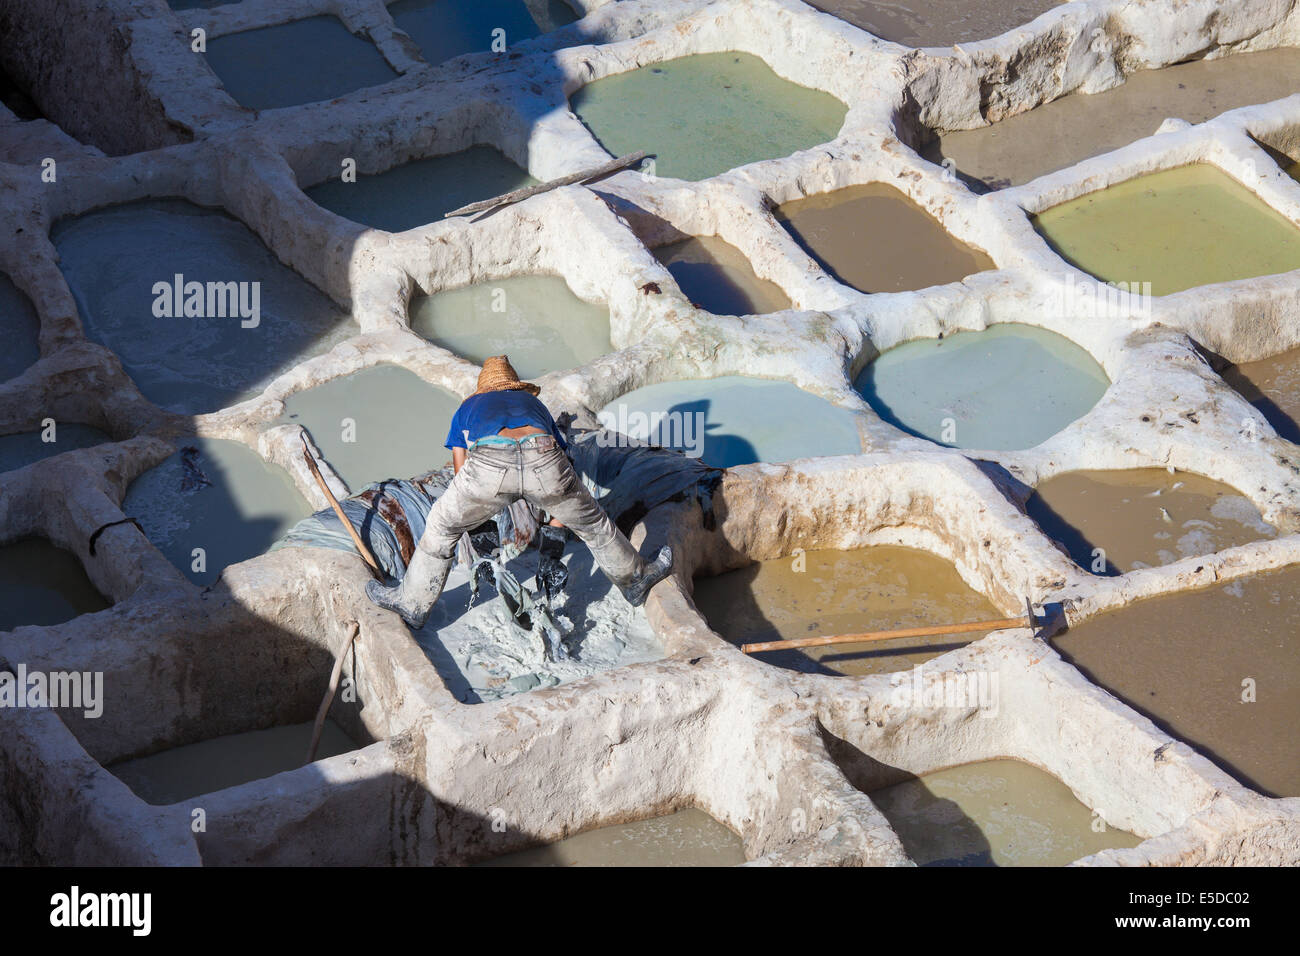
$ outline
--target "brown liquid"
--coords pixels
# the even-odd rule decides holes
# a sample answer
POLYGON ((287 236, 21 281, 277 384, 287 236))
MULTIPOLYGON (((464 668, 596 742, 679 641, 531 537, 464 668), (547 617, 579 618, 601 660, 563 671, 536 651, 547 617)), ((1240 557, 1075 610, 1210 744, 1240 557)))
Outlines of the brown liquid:
POLYGON ((934 163, 950 157, 960 173, 994 187, 1019 184, 1154 134, 1165 118, 1176 117, 1197 124, 1232 109, 1275 100, 1300 91, 1300 50, 1286 48, 1255 53, 1238 54, 1212 61, 1197 61, 1131 75, 1122 86, 1096 94, 1072 94, 983 128, 945 133, 923 150, 923 155, 934 163))
MULTIPOLYGON (((852 551, 814 550, 802 555, 804 571, 796 571, 798 556, 769 560, 714 577, 695 579, 693 600, 712 628, 735 644, 991 619, 1002 617, 987 600, 964 583, 952 565, 928 553, 898 546, 880 546, 852 551)), ((781 667, 808 672, 855 675, 906 670, 984 635, 962 634, 759 653, 756 658, 781 667)))
POLYGON ((937 221, 901 192, 884 184, 876 183, 850 187, 783 204, 774 213, 804 250, 838 280, 864 292, 895 292, 915 290, 960 280, 969 275, 996 267, 986 255, 952 238, 937 221))
POLYGON ((1094 618, 1053 639, 1055 646, 1090 678, 1147 715, 1176 738, 1184 740, 1246 784, 1272 796, 1300 796, 1300 655, 1296 637, 1300 630, 1300 569, 1291 569, 1192 592, 1150 599, 1094 618), (1243 680, 1256 681, 1256 702, 1243 702, 1243 680))
POLYGON ((1059 4, 1063 0, 906 0, 902 2, 883 0, 810 0, 811 5, 859 27, 883 39, 910 46, 931 47, 973 42, 994 37, 1028 23, 1044 12, 1059 4))
POLYGON ((1290 442, 1300 443, 1300 349, 1295 349, 1269 358, 1229 367, 1223 371, 1222 378, 1260 411, 1279 436, 1290 442))
POLYGON ((1276 530, 1264 522, 1256 506, 1230 487, 1186 472, 1174 475, 1160 469, 1138 469, 1125 471, 1084 471, 1065 474, 1044 482, 1026 502, 1026 511, 1047 534, 1063 545, 1073 560, 1082 568, 1098 574, 1118 574, 1142 567, 1156 566, 1275 536, 1276 530))
POLYGON ((758 315, 791 308, 791 302, 779 286, 756 275, 747 259, 738 249, 716 236, 702 236, 691 238, 653 250, 654 257, 668 268, 685 296, 696 306, 716 315, 758 315))

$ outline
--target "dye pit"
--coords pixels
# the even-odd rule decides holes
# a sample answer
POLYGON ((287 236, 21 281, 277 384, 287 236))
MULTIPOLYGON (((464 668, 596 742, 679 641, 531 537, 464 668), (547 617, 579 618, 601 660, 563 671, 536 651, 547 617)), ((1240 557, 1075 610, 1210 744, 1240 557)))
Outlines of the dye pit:
POLYGON ((114 206, 57 223, 51 234, 64 274, 73 293, 88 337, 113 350, 146 398, 167 410, 190 414, 212 411, 255 396, 275 377, 357 331, 356 325, 322 293, 279 261, 251 229, 227 214, 178 200, 154 200, 114 206), (212 283, 234 284, 246 319, 224 291, 219 298, 207 294, 212 283), (175 282, 182 277, 179 301, 175 282))
POLYGON ((8 277, 0 273, 0 329, 5 334, 6 345, 4 350, 0 351, 0 383, 19 375, 39 359, 39 318, 30 301, 12 282, 8 277))
POLYGON ((602 827, 572 836, 558 842, 496 857, 482 862, 480 866, 538 867, 555 866, 590 867, 714 867, 738 865, 745 862, 742 842, 735 833, 702 811, 689 808, 669 815, 648 820, 602 827))
POLYGON ((643 149, 655 154, 655 175, 693 181, 707 179, 743 165, 784 156, 835 139, 848 111, 842 102, 823 92, 803 87, 781 78, 763 60, 750 54, 729 52, 703 54, 673 59, 599 79, 580 88, 570 98, 571 107, 605 149, 616 157, 643 149))
POLYGON ((779 286, 756 275, 750 263, 736 247, 715 236, 692 237, 657 248, 653 252, 656 259, 667 268, 688 300, 697 307, 716 315, 754 315, 780 311, 791 308, 790 300, 779 286))
POLYGON ((109 604, 90 581, 76 556, 42 538, 27 538, 0 546, 0 632, 31 625, 46 626, 61 624, 80 615, 105 609, 109 604))
POLYGON ((526 172, 496 149, 488 146, 475 146, 459 152, 417 160, 375 174, 358 174, 355 183, 335 178, 307 189, 306 194, 320 206, 354 222, 391 232, 399 232, 442 220, 445 214, 471 203, 537 183, 526 172))
POLYGON ((1116 575, 1136 569, 1169 564, 1184 558, 1211 554, 1230 547, 1275 537, 1278 530, 1263 520, 1258 508, 1247 498, 1229 486, 1189 473, 1171 475, 1161 468, 1124 471, 1093 471, 1068 473, 1044 481, 1026 501, 1026 511, 1049 536, 1062 545, 1078 566, 1097 574, 1116 575))
POLYGON ((1300 350, 1291 350, 1265 359, 1230 366, 1221 373, 1224 380, 1262 413, 1269 425, 1275 429, 1280 437, 1292 443, 1300 443, 1300 350))
POLYGON ((774 213, 803 249, 830 275, 862 292, 897 292, 910 291, 957 281, 975 273, 995 268, 991 258, 951 236, 937 221, 901 192, 882 183, 849 187, 783 204, 774 213))
POLYGON ((91 447, 111 440, 110 436, 93 427, 74 423, 55 423, 52 431, 35 431, 0 436, 0 472, 15 470, 57 454, 91 447))
POLYGON ((1098 824, 1089 808, 1079 801, 1062 782, 1032 765, 1014 760, 994 760, 943 769, 869 793, 871 798, 897 832, 912 860, 922 866, 1063 866, 1104 849, 1135 847, 1141 839, 1127 832, 1098 824))
POLYGON ((416 42, 426 63, 435 64, 469 53, 487 52, 492 49, 495 31, 504 30, 504 41, 508 47, 576 21, 577 16, 572 8, 562 0, 546 0, 530 3, 513 0, 398 0, 387 7, 395 24, 416 42))
MULTIPOLYGON (((716 576, 695 578, 693 601, 711 627, 734 645, 920 626, 939 621, 977 621, 1003 617, 989 601, 965 583, 951 564, 924 551, 884 545, 851 551, 816 550, 761 562, 716 576)), ((983 634, 900 639, 895 641, 771 651, 754 655, 759 660, 788 669, 810 673, 858 675, 906 671, 983 634)))
POLYGON ((611 351, 609 309, 579 299, 559 276, 519 276, 413 298, 409 311, 411 329, 429 341, 477 364, 492 355, 508 354, 517 374, 526 381, 547 373, 582 366, 611 351))
POLYGON ((1079 268, 1107 282, 1150 283, 1152 295, 1165 295, 1204 285, 1300 269, 1300 229, 1222 171, 1204 162, 1140 176, 1043 211, 1034 218, 1035 227, 1058 254, 1079 268))
POLYGON ((883 39, 911 47, 943 47, 985 40, 1026 24, 1044 12, 1060 4, 1062 0, 910 0, 902 2, 885 2, 881 0, 818 0, 809 4, 883 39))
POLYGON ((1064 337, 1033 326, 1004 323, 979 332, 958 332, 939 339, 919 339, 890 349, 865 367, 853 385, 884 420, 911 434, 952 447, 997 450, 1027 449, 1037 445, 1088 413, 1110 386, 1106 374, 1088 353, 1064 337))

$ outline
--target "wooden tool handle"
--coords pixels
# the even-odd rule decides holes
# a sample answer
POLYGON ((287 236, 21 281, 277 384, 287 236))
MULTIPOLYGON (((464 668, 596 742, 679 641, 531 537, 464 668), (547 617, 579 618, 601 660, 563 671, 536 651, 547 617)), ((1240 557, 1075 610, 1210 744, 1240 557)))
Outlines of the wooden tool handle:
POLYGON ((474 202, 443 214, 445 218, 468 216, 500 206, 521 201, 532 196, 565 186, 589 181, 609 174, 640 162, 649 155, 643 150, 622 156, 593 168, 543 183, 521 188, 493 198, 474 202))
POLYGON ((907 628, 852 634, 804 638, 745 644, 740 649, 748 654, 766 651, 841 644, 862 643, 895 639, 994 630, 1018 627, 1034 627, 1033 617, 1023 616, 993 620, 907 628))
POLYGON ((306 440, 306 436, 302 435, 304 458, 309 468, 334 511, 342 524, 346 528, 363 560, 379 579, 383 580, 383 573, 376 561, 345 514, 340 504, 329 488, 315 462, 306 440))

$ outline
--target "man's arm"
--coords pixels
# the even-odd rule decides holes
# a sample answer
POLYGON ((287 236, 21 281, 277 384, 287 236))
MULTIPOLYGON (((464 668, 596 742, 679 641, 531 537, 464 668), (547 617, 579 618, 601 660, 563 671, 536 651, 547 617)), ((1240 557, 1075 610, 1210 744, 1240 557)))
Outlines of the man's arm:
POLYGON ((452 453, 452 458, 454 473, 458 474, 466 459, 467 455, 467 449, 460 447, 455 447, 451 449, 452 453))

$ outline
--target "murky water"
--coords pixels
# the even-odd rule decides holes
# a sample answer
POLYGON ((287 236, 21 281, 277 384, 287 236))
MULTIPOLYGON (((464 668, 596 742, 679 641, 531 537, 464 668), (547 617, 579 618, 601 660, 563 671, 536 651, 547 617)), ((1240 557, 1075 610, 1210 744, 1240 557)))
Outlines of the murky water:
POLYGON ((1135 847, 1142 840, 1132 834, 1105 826, 1061 781, 1032 765, 1011 759, 998 759, 944 769, 870 793, 870 797, 892 825, 910 857, 921 866, 1062 866, 1105 849, 1135 847))
POLYGON ((40 358, 39 345, 40 322, 34 307, 28 298, 4 274, 0 273, 0 331, 4 334, 5 348, 0 351, 0 381, 6 381, 18 376, 40 358))
POLYGON ((0 436, 0 472, 15 470, 49 457, 69 451, 85 448, 111 441, 111 437, 94 427, 73 423, 56 423, 52 432, 34 431, 0 436), (46 435, 51 436, 54 440, 44 441, 46 435))
POLYGON ((482 866, 603 866, 608 867, 733 866, 746 862, 740 837, 704 812, 694 809, 686 809, 670 815, 649 820, 603 827, 582 833, 551 844, 493 858, 478 864, 482 866))
POLYGON ((128 489, 123 505, 125 515, 137 518, 147 537, 189 580, 202 587, 213 583, 225 567, 261 554, 311 510, 282 470, 263 461, 256 453, 240 443, 217 439, 188 439, 183 446, 198 449, 197 457, 181 450, 135 480, 128 489), (195 549, 202 549, 202 568, 196 566, 195 549))
POLYGON ((1168 564, 1186 557, 1210 554, 1234 546, 1277 536, 1277 530, 1265 522, 1255 504, 1231 487, 1188 472, 1171 475, 1161 468, 1118 471, 1083 471, 1064 474, 1042 483, 1026 502, 1026 511, 1050 537, 1061 543, 1078 566, 1098 574, 1119 574, 1138 568, 1168 564))
POLYGON ((390 478, 410 478, 440 467, 452 457, 443 444, 460 399, 445 389, 429 385, 412 372, 395 365, 377 365, 288 396, 285 410, 279 421, 301 425, 309 431, 318 448, 355 494, 368 484, 390 478))
POLYGON ((948 157, 960 173, 995 187, 1020 184, 1154 134, 1165 118, 1175 117, 1197 124, 1234 108, 1277 100, 1300 90, 1300 49, 1287 48, 1239 54, 1212 61, 1197 61, 1131 75, 1122 86, 1096 94, 1075 93, 980 129, 944 133, 923 150, 924 157, 938 164, 948 157))
MULTIPOLYGON (((151 805, 167 805, 303 767, 310 743, 314 722, 308 722, 218 737, 110 765, 106 768, 126 784, 141 798, 151 805)), ((360 747, 332 719, 326 718, 316 756, 318 760, 349 752, 360 747)))
POLYGON ((398 76, 370 40, 353 35, 336 16, 321 14, 286 23, 207 39, 206 61, 230 95, 245 108, 263 110, 333 99, 365 87, 388 83, 398 76))
POLYGON ((0 632, 30 625, 48 626, 63 623, 82 614, 106 609, 109 604, 90 581, 76 556, 43 538, 27 538, 0 546, 0 632))
POLYGON ((1300 229, 1214 165, 1199 163, 1137 177, 1051 208, 1034 217, 1035 228, 1058 253, 1073 264, 1106 282, 1150 282, 1153 295, 1164 295, 1203 285, 1300 269, 1300 229))
POLYGON ((844 104, 830 95, 783 80, 760 59, 750 54, 730 52, 687 56, 600 79, 579 89, 570 98, 571 107, 608 151, 616 156, 643 149, 655 154, 655 174, 687 180, 703 180, 745 164, 784 156, 835 139, 848 111, 844 104))
POLYGON ((716 315, 753 315, 781 311, 792 307, 789 299, 777 284, 757 277, 747 258, 735 247, 716 236, 701 236, 690 238, 651 250, 655 258, 665 266, 678 284, 683 294, 696 306, 716 315))
POLYGON ((464 54, 493 51, 494 40, 499 38, 506 48, 577 20, 574 10, 562 0, 547 0, 526 4, 521 0, 399 0, 387 7, 397 26, 414 39, 427 63, 437 64, 464 54))
POLYGON ((306 193, 314 202, 343 217, 362 224, 391 232, 399 232, 443 220, 444 214, 476 201, 488 199, 538 182, 494 147, 475 146, 459 152, 413 161, 376 174, 358 174, 356 182, 345 182, 337 177, 307 189, 306 193))
POLYGON ((883 419, 906 431, 951 447, 996 450, 1024 449, 1036 446, 1088 412, 1100 399, 1110 383, 1102 369, 1087 352, 1064 337, 1036 327, 1004 323, 980 332, 959 332, 940 339, 915 340, 889 350, 863 369, 854 386, 883 419))
POLYGON ((1291 569, 1177 595, 1154 598, 1098 616, 1052 639, 1055 646, 1090 678, 1147 715, 1173 735, 1189 743, 1247 785, 1273 796, 1300 796, 1300 738, 1293 731, 1300 723, 1300 656, 1297 652, 1297 636, 1300 632, 1300 570, 1291 569))
POLYGON ((537 275, 496 280, 413 299, 410 305, 410 328, 424 338, 478 365, 491 355, 508 354, 517 373, 525 380, 586 364, 612 351, 608 307, 579 300, 561 277, 537 275))
POLYGON ((159 200, 114 206, 56 224, 51 234, 89 338, 113 350, 146 398, 167 409, 187 414, 210 412, 257 395, 275 376, 357 332, 357 325, 311 284, 282 264, 252 231, 231 216, 178 200, 159 200), (181 309, 176 309, 175 276, 182 276, 181 309), (203 295, 190 298, 189 283, 204 283, 203 295), (217 289, 216 283, 240 285, 217 289))
POLYGON ((761 461, 776 462, 808 457, 863 453, 855 414, 788 383, 738 376, 663 383, 639 388, 610 403, 600 414, 607 427, 660 446, 677 449, 717 467, 729 467, 761 461))
MULTIPOLYGON (((850 551, 818 550, 757 563, 719 576, 695 578, 693 600, 712 628, 736 645, 759 642, 1004 618, 987 599, 967 585, 950 563, 926 552, 897 546, 878 546, 850 551)), ((805 672, 857 675, 908 670, 984 635, 960 634, 760 653, 755 658, 774 665, 805 672)))
POLYGON ((876 183, 842 189, 783 204, 774 213, 803 249, 837 280, 865 292, 897 292, 914 290, 957 281, 974 273, 997 268, 988 256, 950 236, 941 224, 901 192, 885 184, 876 183))
POLYGON ((940 47, 988 39, 1028 23, 1044 12, 1058 5, 1063 0, 904 0, 897 2, 882 0, 810 0, 811 5, 853 24, 883 39, 913 47, 940 47))
POLYGON ((1294 349, 1269 358, 1229 367, 1221 373, 1224 380, 1260 411, 1281 437, 1294 443, 1300 443, 1300 349, 1294 349))

